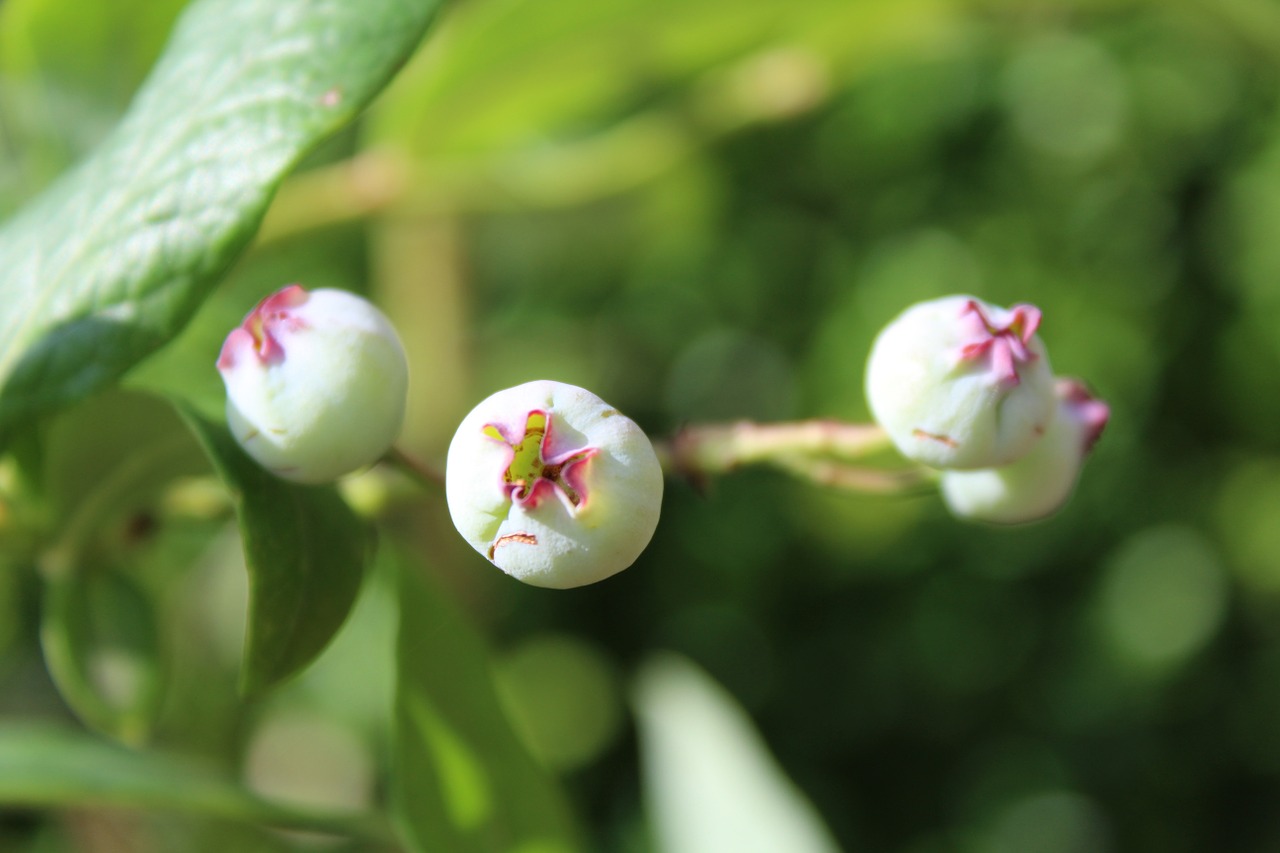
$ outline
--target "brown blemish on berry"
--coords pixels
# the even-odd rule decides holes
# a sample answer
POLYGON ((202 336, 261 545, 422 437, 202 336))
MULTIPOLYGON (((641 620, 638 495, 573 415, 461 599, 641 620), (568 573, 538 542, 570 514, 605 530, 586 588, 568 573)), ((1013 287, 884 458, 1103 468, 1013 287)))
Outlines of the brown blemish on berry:
POLYGON ((954 449, 959 447, 959 443, 947 435, 931 433, 918 428, 913 430, 912 435, 917 438, 926 439, 940 443, 949 448, 954 449))
POLYGON ((490 547, 488 551, 488 557, 491 561, 495 559, 495 553, 498 546, 513 543, 533 545, 537 546, 537 539, 535 535, 527 533, 515 533, 505 535, 498 538, 490 547))
POLYGON ((601 413, 600 417, 603 419, 609 418, 620 414, 619 410, 613 409, 609 409, 601 413))

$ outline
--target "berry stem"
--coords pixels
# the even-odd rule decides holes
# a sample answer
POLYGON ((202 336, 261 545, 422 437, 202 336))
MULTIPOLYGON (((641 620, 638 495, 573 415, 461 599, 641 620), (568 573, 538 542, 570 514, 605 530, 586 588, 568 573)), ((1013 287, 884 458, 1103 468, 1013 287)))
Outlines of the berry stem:
POLYGON ((808 457, 782 457, 773 459, 773 464, 797 477, 809 480, 817 485, 842 491, 881 495, 894 495, 912 491, 923 486, 931 486, 937 474, 922 466, 897 469, 883 469, 852 465, 808 457))
MULTIPOLYGON (((884 431, 876 424, 853 424, 829 419, 766 424, 744 421, 727 424, 697 424, 685 426, 672 439, 653 443, 665 474, 684 478, 701 487, 713 476, 728 474, 747 465, 768 465, 822 487, 858 493, 883 495, 900 494, 933 482, 934 473, 922 466, 886 468, 855 464, 893 446, 884 431)), ((401 470, 419 484, 435 490, 444 485, 442 472, 395 446, 382 459, 386 463, 401 470)))
POLYGON ((434 490, 442 489, 445 481, 443 472, 397 446, 393 445, 391 449, 383 456, 382 461, 398 469, 420 484, 434 490))
POLYGON ((899 493, 917 486, 929 478, 923 469, 882 469, 855 464, 892 446, 886 434, 878 425, 848 423, 831 420, 809 420, 768 424, 743 421, 727 424, 688 425, 667 442, 657 444, 656 449, 666 471, 700 484, 712 476, 726 474, 746 465, 759 464, 770 465, 821 486, 873 494, 899 493))

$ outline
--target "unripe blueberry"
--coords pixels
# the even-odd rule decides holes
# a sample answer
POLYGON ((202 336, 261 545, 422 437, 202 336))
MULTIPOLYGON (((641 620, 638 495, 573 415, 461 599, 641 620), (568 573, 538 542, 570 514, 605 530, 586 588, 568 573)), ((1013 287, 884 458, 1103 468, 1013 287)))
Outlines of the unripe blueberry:
POLYGON ((262 300, 225 340, 217 364, 227 390, 226 416, 230 429, 245 451, 266 468, 284 479, 311 484, 326 483, 375 461, 388 450, 402 426, 409 374, 403 346, 388 319, 366 299, 344 291, 323 288, 308 292, 298 285, 291 285, 262 300))
POLYGON ((1072 379, 1061 379, 1056 384, 1057 407, 1046 434, 1020 459, 999 468, 970 471, 943 471, 941 478, 941 493, 950 510, 959 517, 998 523, 1012 524, 1036 520, 1052 514, 1064 504, 1072 493, 1084 460, 1104 429, 1109 417, 1109 406, 1091 395, 1082 382, 1072 379))
POLYGON ((871 412, 897 448, 910 459, 938 468, 959 469, 987 468, 1006 464, 1028 452, 1047 428, 1054 411, 1052 374, 1044 346, 1035 334, 1042 314, 1032 305, 1017 305, 1007 311, 970 296, 950 296, 913 305, 883 329, 874 343, 866 370, 866 393, 871 412))
POLYGON ((505 572, 536 587, 569 588, 600 581, 630 566, 650 541, 659 519, 664 474, 649 439, 635 423, 585 389, 553 381, 535 381, 497 392, 480 403, 463 420, 452 441, 447 456, 446 497, 453 522, 467 543, 505 572))

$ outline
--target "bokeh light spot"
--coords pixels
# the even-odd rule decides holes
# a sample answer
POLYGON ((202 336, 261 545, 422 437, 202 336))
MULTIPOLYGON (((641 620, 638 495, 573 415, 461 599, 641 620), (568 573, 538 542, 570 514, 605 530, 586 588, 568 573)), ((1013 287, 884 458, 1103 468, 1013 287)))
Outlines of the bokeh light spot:
POLYGON ((558 770, 570 770, 588 763, 612 742, 622 720, 622 700, 616 676, 609 663, 594 645, 567 635, 544 635, 527 640, 506 656, 498 668, 497 679, 511 716, 532 751, 548 765, 558 770))
POLYGON ((1111 848, 1106 818, 1092 800, 1070 791, 1051 791, 1027 796, 1012 803, 996 820, 991 830, 974 849, 980 853, 1104 853, 1111 848))
POLYGON ((1256 589, 1273 593, 1280 592, 1280 561, 1274 556, 1280 552, 1280 461, 1269 459, 1255 459, 1237 465, 1228 476, 1221 492, 1216 509, 1223 542, 1235 572, 1243 582, 1256 589))
POLYGON ((282 710, 269 715, 252 735, 244 770, 248 786, 260 794, 284 801, 315 807, 342 809, 366 809, 372 801, 374 769, 370 750, 350 728, 306 711, 282 710))
POLYGON ((1178 665, 1203 648, 1214 635, 1225 614, 1227 599, 1226 577, 1218 557, 1204 536, 1189 528, 1168 526, 1141 531, 1123 544, 1110 561, 1101 587, 1102 627, 1118 658, 1141 667, 1161 668, 1178 665))
POLYGON ((1127 116, 1129 95, 1126 80, 1110 55, 1094 41, 1076 36, 1051 35, 1028 41, 1020 46, 1007 67, 1004 88, 1005 101, 1016 131, 1031 147, 1047 153, 1073 159, 1094 160, 1112 149, 1120 140, 1127 116))

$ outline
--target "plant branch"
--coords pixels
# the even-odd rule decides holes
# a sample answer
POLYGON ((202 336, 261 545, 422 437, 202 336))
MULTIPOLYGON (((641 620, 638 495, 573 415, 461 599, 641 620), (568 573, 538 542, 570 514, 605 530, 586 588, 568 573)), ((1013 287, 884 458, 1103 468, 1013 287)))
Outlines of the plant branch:
POLYGON ((778 457, 770 463, 800 478, 809 480, 818 485, 839 490, 867 494, 891 495, 905 493, 929 483, 934 479, 934 473, 921 466, 897 469, 882 469, 851 465, 832 461, 805 457, 778 457))
MULTIPOLYGON (((687 425, 668 441, 653 444, 664 471, 670 476, 681 476, 701 487, 711 477, 727 474, 749 465, 768 465, 819 486, 868 494, 900 494, 930 482, 934 475, 925 467, 876 467, 857 463, 892 447, 888 437, 878 425, 850 423, 832 420, 810 420, 767 424, 745 421, 726 424, 687 425)), ((444 486, 444 473, 395 446, 381 460, 404 473, 420 485, 437 491, 444 486)))
POLYGON ((672 439, 667 449, 672 470, 687 475, 710 475, 726 473, 744 465, 768 462, 781 455, 794 454, 831 456, 845 461, 856 461, 888 447, 888 440, 881 428, 873 424, 852 424, 831 420, 812 420, 770 424, 742 421, 730 424, 691 425, 684 428, 672 439))
POLYGON ((874 494, 892 494, 916 487, 929 479, 929 473, 923 468, 885 469, 854 464, 891 447, 885 432, 876 424, 856 424, 828 419, 767 424, 744 421, 728 424, 691 425, 684 428, 668 442, 658 444, 656 448, 665 470, 700 485, 713 476, 726 474, 748 465, 758 464, 769 465, 821 486, 874 494))
POLYGON ((382 461, 398 469, 420 484, 434 490, 443 488, 445 480, 443 472, 412 455, 397 446, 393 446, 383 457, 382 461))

